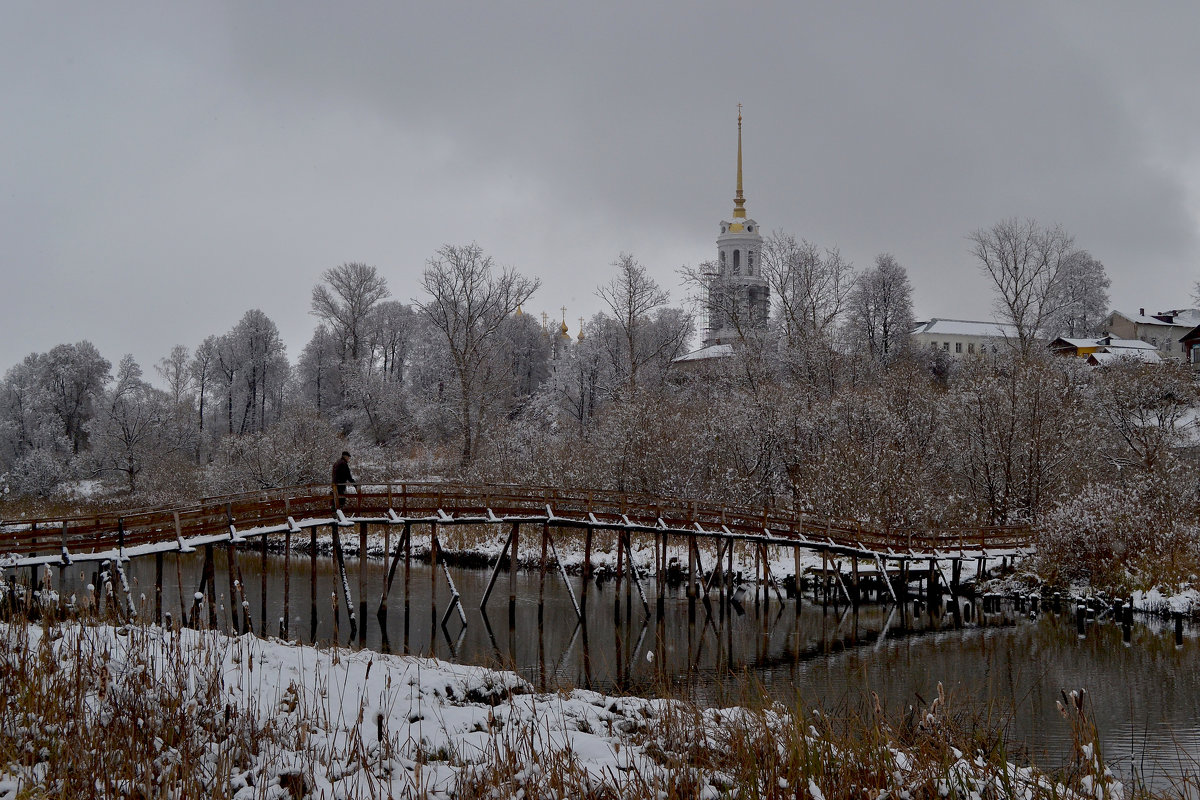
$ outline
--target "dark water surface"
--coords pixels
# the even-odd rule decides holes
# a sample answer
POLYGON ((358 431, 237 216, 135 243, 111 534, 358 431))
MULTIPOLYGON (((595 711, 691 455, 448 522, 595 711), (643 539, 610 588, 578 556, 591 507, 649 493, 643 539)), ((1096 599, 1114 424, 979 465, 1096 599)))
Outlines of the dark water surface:
MULTIPOLYGON (((935 698, 939 681, 950 695, 952 711, 1004 724, 1012 756, 1055 769, 1071 758, 1070 731, 1055 707, 1061 690, 1088 689, 1106 760, 1127 779, 1133 773, 1162 788, 1174 776, 1200 774, 1200 631, 1188 628, 1179 647, 1169 626, 1136 624, 1126 645, 1119 625, 1090 622, 1083 637, 1077 635, 1073 613, 1044 613, 1034 620, 1008 606, 998 613, 979 614, 977 605, 962 619, 909 605, 904 608, 864 605, 859 610, 823 608, 806 596, 797 613, 795 600, 743 603, 744 613, 723 612, 714 592, 711 614, 699 603, 692 622, 682 588, 665 591, 663 620, 656 620, 652 581, 646 585, 651 612, 647 617, 636 592, 622 595, 618 614, 613 582, 588 588, 584 625, 580 625, 558 572, 547 572, 543 588, 537 571, 517 573, 517 602, 510 627, 508 573, 501 572, 485 616, 478 607, 491 572, 479 569, 450 568, 468 619, 465 628, 455 612, 443 630, 439 624, 451 595, 442 570, 414 563, 406 584, 402 563, 391 590, 385 629, 376 615, 388 572, 383 560, 367 560, 364 587, 368 605, 365 647, 518 670, 540 690, 568 687, 646 694, 667 692, 707 703, 735 703, 758 690, 790 703, 830 710, 860 705, 869 692, 877 693, 885 707, 897 714, 935 698)), ((290 584, 289 635, 302 641, 330 641, 334 635, 334 589, 340 587, 333 559, 317 558, 315 598, 309 557, 295 553, 290 584)), ((203 554, 164 558, 164 607, 178 619, 181 602, 189 608, 200 581, 203 554)), ((267 556, 267 634, 278 635, 283 614, 283 557, 267 556)), ((239 557, 252 626, 262 632, 260 554, 243 551, 239 557)), ((142 558, 126 565, 136 598, 144 595, 144 616, 154 612, 154 558, 142 558)), ((219 626, 229 627, 227 561, 218 547, 216 566, 219 626)), ((65 592, 84 592, 94 576, 69 569, 61 577, 65 592)), ((350 642, 344 598, 339 591, 338 639, 350 642)), ((358 603, 358 559, 346 560, 350 589, 358 603)), ((582 579, 570 577, 578 597, 582 579)))

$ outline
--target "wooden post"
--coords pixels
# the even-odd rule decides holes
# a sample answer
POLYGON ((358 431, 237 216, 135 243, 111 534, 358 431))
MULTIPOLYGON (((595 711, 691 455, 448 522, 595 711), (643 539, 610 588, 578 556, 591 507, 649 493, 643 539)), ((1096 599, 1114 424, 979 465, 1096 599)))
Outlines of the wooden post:
POLYGON ((433 645, 436 641, 436 629, 438 617, 437 606, 437 584, 436 580, 440 543, 437 536, 437 522, 431 522, 430 555, 430 561, 431 569, 430 573, 431 621, 430 635, 431 639, 431 655, 437 655, 433 645))
POLYGON ((617 533, 617 562, 615 580, 614 603, 614 618, 618 623, 621 618, 621 590, 624 567, 624 534, 622 530, 618 528, 617 533))
POLYGON ((241 633, 238 617, 236 566, 237 561, 236 550, 236 543, 231 540, 227 543, 227 567, 229 588, 228 611, 231 628, 235 634, 241 633))
POLYGON ((159 551, 155 553, 155 625, 161 625, 162 620, 163 571, 164 569, 163 553, 159 551))
POLYGON ((510 550, 509 595, 509 605, 508 612, 510 629, 515 623, 517 589, 518 549, 519 543, 520 523, 515 520, 512 524, 512 536, 510 550))
POLYGON ((263 534, 260 538, 260 625, 261 636, 268 636, 267 620, 267 535, 263 534))
MULTIPOLYGON (((31 535, 30 542, 30 556, 38 556, 37 547, 38 539, 36 534, 37 532, 37 521, 31 523, 30 528, 31 535)), ((29 567, 30 581, 30 587, 31 591, 35 591, 38 587, 39 575, 39 568, 36 564, 29 567)))
POLYGON ((584 561, 582 573, 582 579, 581 596, 580 600, 582 608, 586 608, 586 604, 588 593, 588 586, 592 576, 592 566, 591 562, 593 529, 589 524, 585 530, 584 561))
POLYGON ((695 602, 697 593, 695 584, 696 580, 696 563, 695 559, 696 541, 695 533, 688 534, 687 542, 688 550, 688 576, 687 581, 686 596, 689 600, 689 606, 694 609, 695 602))
MULTIPOLYGON (((406 518, 405 523, 404 542, 405 577, 404 584, 404 617, 403 640, 403 650, 406 655, 410 652, 409 643, 410 626, 411 554, 411 524, 406 518)), ((404 503, 407 508, 407 489, 405 485, 404 490, 404 503)))
POLYGON ((666 551, 667 533, 655 533, 655 543, 657 570, 656 585, 656 618, 661 621, 665 615, 665 599, 664 595, 665 587, 666 551))
MULTIPOLYGON (((335 593, 339 587, 344 592, 347 612, 351 627, 351 639, 353 639, 357 631, 357 622, 352 598, 350 593, 345 564, 344 553, 341 542, 340 533, 340 527, 336 522, 331 524, 331 531, 336 564, 338 573, 337 578, 341 586, 335 588, 335 593)), ((338 605, 335 605, 335 616, 338 612, 338 605)))
POLYGON ((822 586, 821 593, 821 601, 823 608, 828 606, 829 592, 828 563, 828 551, 822 548, 822 577, 821 582, 822 586))
POLYGON ((216 601, 215 590, 215 566, 213 545, 208 543, 205 547, 205 561, 202 573, 202 581, 207 587, 207 595, 209 607, 209 628, 214 631, 217 627, 216 601))
POLYGON ((794 562, 794 578, 796 605, 796 611, 798 615, 801 609, 802 595, 801 556, 800 548, 798 544, 793 548, 794 562))
POLYGON ((540 562, 539 583, 538 612, 539 631, 543 621, 544 613, 544 588, 547 565, 547 554, 549 535, 549 524, 548 520, 542 525, 541 558, 540 562))
POLYGON ((852 555, 852 575, 854 591, 853 592, 853 605, 857 607, 860 601, 861 591, 859 576, 859 563, 857 554, 852 555))
POLYGON ((317 529, 315 525, 310 530, 310 596, 311 602, 310 625, 310 641, 315 642, 317 630, 317 529))
POLYGON ((280 628, 280 637, 285 640, 289 639, 290 611, 291 539, 292 532, 290 524, 285 534, 284 561, 283 613, 280 628))
POLYGON ((366 642, 367 614, 367 605, 365 591, 367 560, 368 522, 359 522, 359 560, 358 579, 359 609, 358 618, 359 622, 358 631, 360 647, 365 647, 366 642))

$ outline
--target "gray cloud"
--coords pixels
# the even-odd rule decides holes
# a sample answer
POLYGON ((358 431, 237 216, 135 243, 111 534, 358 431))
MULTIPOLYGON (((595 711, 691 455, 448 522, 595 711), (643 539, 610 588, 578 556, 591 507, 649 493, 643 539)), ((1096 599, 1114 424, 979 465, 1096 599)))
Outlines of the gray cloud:
POLYGON ((966 233, 1012 214, 1060 223, 1109 267, 1114 305, 1162 307, 1184 304, 1196 266, 1200 173, 1190 81, 1200 60, 1187 38, 1200 20, 1189 5, 1127 10, 1122 5, 799 4, 533 4, 228 4, 185 9, 148 5, 123 9, 17 7, 0 37, 0 96, 8 123, 1 127, 0 240, 3 244, 0 367, 61 341, 89 338, 112 360, 131 350, 147 368, 171 347, 228 329, 247 308, 260 307, 278 322, 294 357, 312 330, 307 294, 323 269, 350 259, 378 265, 402 300, 416 295, 422 262, 442 243, 477 241, 497 259, 543 279, 537 306, 588 316, 600 306, 592 292, 619 251, 633 251, 678 298, 675 268, 709 258, 718 222, 732 207, 736 102, 745 103, 747 206, 760 222, 840 249, 860 266, 888 250, 911 270, 920 314, 980 316, 990 313, 989 291, 967 256, 966 233))

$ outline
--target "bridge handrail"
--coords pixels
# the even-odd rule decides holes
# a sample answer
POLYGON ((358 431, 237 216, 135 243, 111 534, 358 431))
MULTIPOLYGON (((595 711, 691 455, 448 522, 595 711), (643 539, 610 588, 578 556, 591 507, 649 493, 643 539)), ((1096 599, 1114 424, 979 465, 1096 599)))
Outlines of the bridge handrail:
MULTIPOLYGON (((968 548, 1021 546, 1029 542, 1030 530, 1020 526, 986 526, 970 528, 877 531, 849 521, 821 519, 784 508, 756 507, 612 491, 494 484, 465 484, 437 481, 401 481, 362 484, 348 500, 348 510, 383 515, 390 507, 402 514, 446 512, 477 516, 489 508, 499 514, 540 516, 548 503, 558 516, 584 518, 590 513, 606 523, 619 523, 625 515, 639 524, 653 527, 660 519, 676 529, 689 529, 696 524, 719 530, 723 525, 738 533, 761 534, 765 529, 785 538, 827 539, 839 544, 901 550, 963 550, 968 548)), ((311 518, 332 515, 331 489, 327 484, 262 489, 206 498, 192 505, 122 511, 104 510, 76 516, 0 521, 0 553, 46 552, 62 546, 74 550, 124 546, 228 531, 231 523, 240 528, 285 524, 287 516, 311 518)))

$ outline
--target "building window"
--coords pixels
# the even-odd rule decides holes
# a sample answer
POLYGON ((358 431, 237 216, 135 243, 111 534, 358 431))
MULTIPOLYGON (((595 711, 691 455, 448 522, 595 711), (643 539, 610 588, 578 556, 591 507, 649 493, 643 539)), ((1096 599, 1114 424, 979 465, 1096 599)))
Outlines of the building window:
POLYGON ((747 275, 754 275, 754 253, 753 249, 747 250, 747 275))
POLYGON ((974 354, 975 352, 975 344, 973 343, 968 343, 968 353, 970 354, 974 354))
POLYGON ((958 355, 962 353, 962 343, 960 342, 956 342, 955 345, 955 351, 958 355))
POLYGON ((719 271, 722 275, 725 271, 726 263, 726 253, 722 250, 719 254, 719 271))
POLYGON ((735 249, 733 252, 733 274, 740 274, 740 251, 735 249))
POLYGON ((949 351, 949 342, 943 342, 943 351, 949 351))

